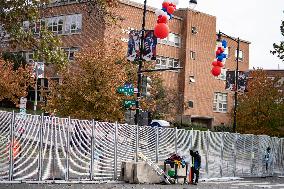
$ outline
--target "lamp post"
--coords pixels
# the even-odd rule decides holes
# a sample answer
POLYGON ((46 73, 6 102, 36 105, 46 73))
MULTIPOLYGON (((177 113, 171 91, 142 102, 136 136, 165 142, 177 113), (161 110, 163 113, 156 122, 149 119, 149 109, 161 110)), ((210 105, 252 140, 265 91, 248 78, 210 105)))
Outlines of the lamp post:
MULTIPOLYGON (((147 1, 148 0, 144 0, 144 5, 142 23, 141 37, 140 44, 140 59, 138 64, 138 68, 137 75, 138 76, 137 83, 137 87, 136 104, 136 105, 135 124, 138 125, 140 124, 140 105, 141 93, 141 89, 142 73, 145 72, 165 71, 170 70, 183 69, 181 68, 171 68, 165 69, 147 70, 142 70, 143 65, 142 64, 144 60, 143 60, 144 42, 145 27, 146 17, 147 7, 146 9, 147 1)), ((190 0, 189 2, 189 6, 192 10, 193 9, 195 8, 197 4, 197 0, 190 0)))
POLYGON ((235 76, 235 84, 234 101, 234 117, 233 128, 233 132, 236 132, 237 118, 237 112, 238 96, 237 98, 238 92, 238 80, 239 64, 239 58, 240 44, 240 40, 238 37, 237 39, 227 35, 224 33, 220 31, 219 30, 218 39, 216 40, 221 41, 221 36, 223 35, 232 40, 236 42, 237 42, 237 53, 235 76))

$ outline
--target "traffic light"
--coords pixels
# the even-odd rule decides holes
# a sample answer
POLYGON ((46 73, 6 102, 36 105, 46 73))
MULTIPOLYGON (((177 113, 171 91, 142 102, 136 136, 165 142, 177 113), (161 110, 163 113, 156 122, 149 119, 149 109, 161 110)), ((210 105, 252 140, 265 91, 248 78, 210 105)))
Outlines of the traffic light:
POLYGON ((150 95, 150 89, 152 88, 150 84, 153 82, 151 81, 150 77, 146 76, 143 76, 142 79, 142 96, 146 97, 150 97, 151 93, 150 95))

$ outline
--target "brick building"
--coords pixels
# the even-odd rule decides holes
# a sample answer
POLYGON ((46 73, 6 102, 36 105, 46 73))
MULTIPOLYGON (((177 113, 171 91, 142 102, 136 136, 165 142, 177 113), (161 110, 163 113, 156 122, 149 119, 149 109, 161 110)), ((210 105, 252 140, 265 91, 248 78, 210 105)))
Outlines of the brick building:
MULTIPOLYGON (((185 108, 181 108, 182 119, 197 123, 201 123, 211 127, 212 125, 225 124, 229 123, 229 119, 228 112, 232 109, 233 105, 232 93, 225 91, 225 70, 235 70, 236 60, 235 55, 237 44, 235 41, 228 39, 229 57, 226 62, 226 68, 222 70, 222 74, 217 78, 213 77, 210 72, 215 55, 216 39, 216 17, 203 13, 186 9, 180 9, 176 11, 173 19, 169 21, 170 33, 168 39, 158 40, 156 68, 183 67, 181 71, 167 71, 162 73, 165 87, 178 90, 180 100, 186 104, 185 108)), ((118 24, 122 27, 115 27, 107 25, 102 21, 102 18, 97 10, 93 10, 92 14, 87 14, 85 3, 77 3, 76 0, 58 0, 51 5, 52 11, 48 11, 43 19, 49 29, 60 36, 64 45, 63 47, 67 52, 69 60, 73 61, 75 52, 89 45, 98 38, 106 38, 111 37, 121 39, 127 45, 128 32, 133 29, 141 29, 143 9, 143 5, 129 1, 121 0, 115 11, 121 16, 121 20, 118 24)), ((239 70, 248 70, 249 66, 249 42, 241 40, 239 70)), ((147 6, 146 25, 146 29, 152 29, 155 25, 157 17, 154 13, 155 9, 147 6)), ((26 52, 27 59, 31 58, 30 53, 26 52)), ((40 25, 34 25, 35 31, 40 25)))

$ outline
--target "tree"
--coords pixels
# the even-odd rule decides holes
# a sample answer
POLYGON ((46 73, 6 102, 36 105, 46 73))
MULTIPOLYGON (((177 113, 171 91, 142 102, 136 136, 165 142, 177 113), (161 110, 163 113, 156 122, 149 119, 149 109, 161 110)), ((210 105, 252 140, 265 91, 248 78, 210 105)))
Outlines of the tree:
MULTIPOLYGON (((273 46, 274 50, 270 52, 274 55, 276 54, 278 58, 279 57, 283 62, 284 60, 284 41, 281 41, 280 44, 278 44, 274 43, 273 46)), ((280 30, 283 37, 284 37, 284 21, 282 21, 282 23, 280 27, 280 30)))
MULTIPOLYGON (((63 116, 69 116, 85 119, 91 119, 93 118, 100 121, 120 121, 124 120, 124 114, 125 110, 123 106, 123 100, 133 100, 134 96, 127 96, 117 93, 117 88, 124 85, 126 83, 132 83, 136 88, 137 84, 137 65, 126 61, 125 54, 126 50, 120 42, 114 41, 112 44, 109 39, 107 44, 102 41, 97 41, 92 48, 86 48, 76 55, 76 61, 61 71, 62 77, 62 84, 59 85, 55 82, 50 88, 46 110, 49 111, 56 109, 59 114, 63 116)), ((159 103, 163 103, 163 106, 167 106, 168 102, 164 101, 159 101, 161 93, 157 88, 161 87, 161 83, 160 74, 147 74, 153 80, 150 98, 141 98, 141 109, 149 111, 156 111, 159 103)), ((150 62, 144 62, 144 69, 152 69, 155 65, 150 62)))
POLYGON ((51 63, 58 66, 58 68, 64 66, 67 62, 67 60, 63 50, 60 49, 61 43, 58 37, 51 32, 47 30, 44 21, 41 20, 42 14, 46 11, 45 6, 50 1, 46 0, 34 0, 30 1, 22 0, 17 1, 0 1, 0 40, 1 44, 6 43, 6 48, 4 47, 1 51, 11 51, 32 50, 34 53, 34 61, 44 61, 46 65, 51 63))
POLYGON ((251 78, 248 83, 248 92, 240 95, 239 96, 237 111, 237 131, 241 133, 260 134, 264 134, 278 136, 284 136, 284 100, 284 95, 281 91, 281 87, 283 87, 283 84, 279 83, 279 78, 275 78, 274 80, 270 79, 264 71, 260 69, 258 69, 251 72, 250 77, 251 78))
POLYGON ((2 59, 0 59, 0 73, 1 77, 0 82, 0 101, 6 99, 12 101, 15 105, 19 102, 20 97, 24 97, 27 95, 27 91, 28 87, 32 86, 34 81, 34 79, 32 75, 32 70, 30 66, 24 65, 19 66, 18 69, 14 70, 14 64, 10 62, 5 61, 2 59))
POLYGON ((70 116, 85 119, 93 119, 101 121, 111 121, 120 120, 123 118, 122 103, 122 99, 116 92, 116 88, 123 85, 127 77, 125 73, 121 70, 124 70, 123 65, 127 63, 122 55, 120 45, 116 44, 113 44, 111 49, 106 48, 104 42, 96 42, 93 48, 89 48, 83 49, 76 57, 76 61, 65 68, 61 71, 62 81, 62 85, 53 84, 50 88, 50 92, 46 109, 50 111, 56 109, 59 114, 63 116, 70 116))

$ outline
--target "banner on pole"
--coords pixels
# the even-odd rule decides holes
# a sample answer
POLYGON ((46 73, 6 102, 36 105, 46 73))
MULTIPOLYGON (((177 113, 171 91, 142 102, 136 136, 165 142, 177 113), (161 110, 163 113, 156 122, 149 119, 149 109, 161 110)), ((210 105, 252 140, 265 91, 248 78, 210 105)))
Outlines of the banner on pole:
MULTIPOLYGON (((247 86, 248 76, 248 72, 240 71, 238 73, 238 91, 241 92, 247 92, 247 86)), ((227 71, 226 74, 226 83, 225 90, 235 91, 236 90, 235 81, 235 71, 227 71)))
MULTIPOLYGON (((131 30, 129 34, 128 47, 127 60, 132 61, 139 61, 140 59, 140 43, 142 34, 141 31, 133 30, 131 30)), ((144 50, 142 54, 142 58, 145 62, 146 61, 156 60, 156 53, 157 39, 154 35, 154 31, 152 30, 146 30, 144 36, 144 50)))

